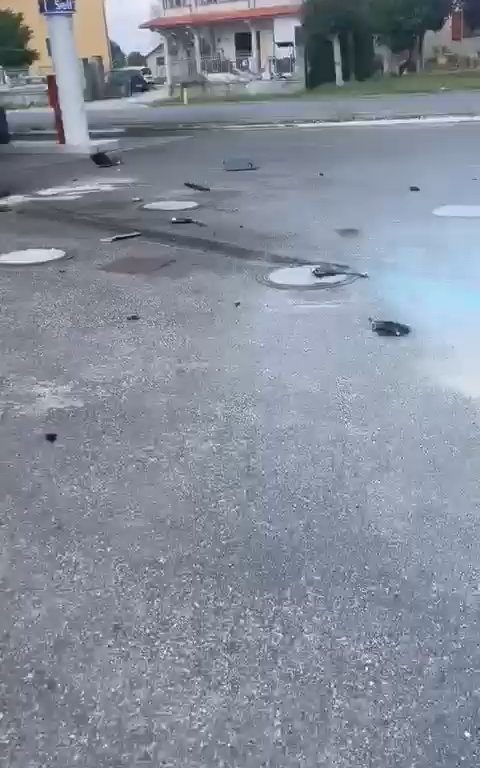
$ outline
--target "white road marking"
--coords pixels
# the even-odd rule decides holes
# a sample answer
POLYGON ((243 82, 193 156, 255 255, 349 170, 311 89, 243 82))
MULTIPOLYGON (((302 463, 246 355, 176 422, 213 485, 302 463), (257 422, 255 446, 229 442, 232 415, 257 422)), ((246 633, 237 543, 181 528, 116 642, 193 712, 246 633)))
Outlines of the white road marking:
POLYGON ((40 249, 30 248, 32 249, 19 250, 0 254, 0 264, 7 265, 30 265, 41 264, 62 259, 66 255, 65 251, 58 249, 40 249))
POLYGON ((475 218, 480 218, 480 205, 447 205, 434 209, 433 214, 440 217, 475 218))

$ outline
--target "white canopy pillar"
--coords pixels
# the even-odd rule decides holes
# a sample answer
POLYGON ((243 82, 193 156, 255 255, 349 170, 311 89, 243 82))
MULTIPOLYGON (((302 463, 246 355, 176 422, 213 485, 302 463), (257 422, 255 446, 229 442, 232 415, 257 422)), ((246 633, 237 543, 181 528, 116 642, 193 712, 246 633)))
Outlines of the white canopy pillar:
POLYGON ((66 145, 77 150, 89 150, 90 142, 83 90, 83 80, 76 48, 73 27, 73 15, 75 11, 75 0, 41 0, 40 10, 46 17, 51 48, 52 58, 57 85, 64 128, 66 145))

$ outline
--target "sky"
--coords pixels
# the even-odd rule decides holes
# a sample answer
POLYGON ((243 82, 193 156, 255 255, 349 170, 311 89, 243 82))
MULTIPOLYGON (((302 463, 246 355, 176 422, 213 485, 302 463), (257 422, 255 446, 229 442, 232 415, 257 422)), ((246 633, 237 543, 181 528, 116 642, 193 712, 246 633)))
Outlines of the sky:
POLYGON ((139 30, 138 26, 150 17, 151 0, 107 0, 107 14, 110 38, 120 44, 123 50, 127 53, 139 49, 143 54, 153 48, 151 32, 139 30))

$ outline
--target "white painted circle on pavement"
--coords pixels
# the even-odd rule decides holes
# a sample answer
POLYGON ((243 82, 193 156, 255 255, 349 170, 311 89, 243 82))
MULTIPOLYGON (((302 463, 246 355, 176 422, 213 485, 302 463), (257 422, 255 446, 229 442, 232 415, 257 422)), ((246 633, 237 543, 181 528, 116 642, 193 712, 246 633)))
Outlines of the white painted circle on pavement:
POLYGON ((268 282, 276 286, 282 287, 303 287, 307 288, 314 287, 324 287, 330 285, 334 286, 342 283, 350 278, 348 271, 344 273, 340 271, 336 274, 318 278, 313 273, 314 265, 307 265, 303 266, 287 267, 276 269, 268 275, 268 282))
POLYGON ((61 259, 66 256, 65 251, 58 249, 42 249, 32 248, 28 249, 15 251, 0 254, 0 265, 30 265, 41 264, 61 259))
POLYGON ((142 207, 147 210, 176 211, 189 210, 194 209, 199 207, 198 202, 186 200, 185 201, 173 200, 166 200, 164 201, 158 201, 146 204, 142 207))
POLYGON ((474 218, 480 218, 480 205, 446 205, 433 210, 434 215, 442 217, 474 218))

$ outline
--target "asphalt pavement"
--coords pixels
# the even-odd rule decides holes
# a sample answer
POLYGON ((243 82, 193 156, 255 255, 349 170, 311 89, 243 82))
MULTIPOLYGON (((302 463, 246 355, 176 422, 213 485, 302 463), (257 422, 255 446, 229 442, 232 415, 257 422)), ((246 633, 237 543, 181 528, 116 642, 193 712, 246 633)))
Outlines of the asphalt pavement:
POLYGON ((85 164, 59 163, 48 171, 22 169, 21 192, 29 198, 0 213, 0 250, 42 246, 65 248, 70 258, 45 267, 1 268, 0 357, 0 574, 3 596, 0 606, 0 757, 9 768, 119 768, 144 765, 191 768, 453 768, 478 766, 480 755, 478 610, 480 598, 478 515, 480 369, 477 352, 480 220, 435 216, 439 206, 480 204, 477 126, 207 131, 125 152, 123 166, 102 171, 85 164), (274 268, 328 260, 370 275, 336 288, 277 290, 267 280, 274 268), (138 199, 196 200, 195 224, 173 225, 169 213, 143 211, 138 199), (369 316, 409 323, 413 332, 404 338, 380 338, 370 330, 369 316), (259 169, 227 174, 221 162, 231 156, 251 158, 259 169), (102 238, 135 228, 142 237, 108 244, 102 238), (209 193, 187 190, 185 180, 211 187, 209 193), (45 194, 45 184, 67 187, 45 194))
MULTIPOLYGON (((459 115, 480 115, 480 91, 446 91, 424 94, 404 94, 355 97, 347 96, 279 98, 275 100, 229 103, 224 102, 183 105, 165 105, 157 107, 136 106, 129 103, 123 109, 115 102, 110 109, 107 101, 103 108, 88 109, 90 126, 95 129, 125 126, 135 127, 146 126, 150 128, 167 129, 180 126, 236 123, 240 124, 289 122, 309 120, 350 120, 354 118, 370 119, 404 117, 459 115)), ((13 131, 54 128, 53 114, 43 109, 9 111, 9 123, 13 131)))

